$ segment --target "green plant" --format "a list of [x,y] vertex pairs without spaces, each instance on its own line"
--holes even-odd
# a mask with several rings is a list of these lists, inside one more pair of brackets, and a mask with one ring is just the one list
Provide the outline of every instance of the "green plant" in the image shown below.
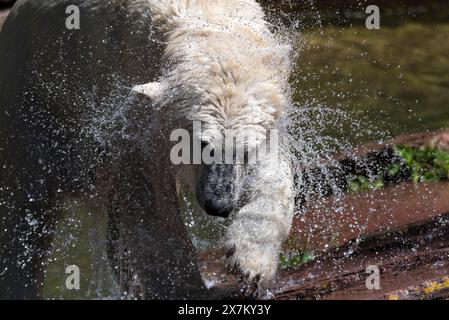
[[432,147],[413,147],[405,145],[399,145],[394,148],[396,153],[402,158],[404,162],[411,172],[411,180],[415,182],[436,181],[449,178],[449,153]]
[[289,252],[283,253],[280,254],[279,263],[280,268],[282,269],[289,268],[293,268],[310,261],[314,259],[315,258],[313,254],[313,253],[306,251],[290,250]]
[[348,184],[348,191],[351,192],[356,192],[373,190],[382,188],[384,187],[384,183],[382,179],[378,177],[374,178],[369,178],[365,176],[361,175],[351,175],[347,178]]
[[397,145],[393,147],[396,155],[400,157],[400,162],[393,162],[380,169],[378,175],[367,177],[369,176],[358,174],[351,174],[347,176],[347,192],[354,193],[364,191],[368,191],[382,188],[387,184],[393,181],[402,181],[407,180],[415,182],[434,182],[449,178],[449,152],[432,147],[427,146],[417,147],[406,145]]

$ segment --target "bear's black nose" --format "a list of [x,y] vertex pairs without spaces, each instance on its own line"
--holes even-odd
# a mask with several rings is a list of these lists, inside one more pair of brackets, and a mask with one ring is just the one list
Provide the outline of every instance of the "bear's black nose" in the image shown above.
[[198,203],[208,215],[227,218],[235,208],[235,203],[234,199],[235,190],[234,186],[235,180],[235,171],[233,165],[221,165],[214,164],[210,165],[201,165],[201,172],[199,182],[196,186],[196,194]]
[[204,204],[204,209],[207,214],[212,216],[216,216],[225,218],[229,217],[230,213],[232,212],[233,208],[232,206],[223,206],[223,204],[217,204],[215,201],[211,200],[206,200]]

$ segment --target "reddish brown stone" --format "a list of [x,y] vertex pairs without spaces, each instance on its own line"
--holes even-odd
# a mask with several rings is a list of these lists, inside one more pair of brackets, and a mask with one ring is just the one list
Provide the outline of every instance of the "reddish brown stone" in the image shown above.
[[411,224],[425,221],[449,211],[449,182],[444,181],[433,183],[417,183],[407,182],[400,185],[372,191],[345,195],[340,198],[332,197],[322,199],[307,208],[304,214],[295,217],[289,244],[299,249],[311,251],[316,253],[325,251],[331,248],[340,246],[351,240],[365,237],[373,234],[389,232],[403,228]]
[[[421,224],[409,225],[407,229],[387,234],[373,236],[358,245],[346,245],[332,251],[313,261],[294,269],[281,271],[273,289],[276,299],[389,299],[398,298],[398,292],[402,292],[402,298],[421,299],[449,298],[449,293],[446,277],[449,273],[449,213]],[[376,265],[380,270],[380,290],[369,290],[366,286],[367,275],[366,268],[371,265]],[[425,290],[432,281],[443,284]],[[406,295],[407,290],[416,292]],[[420,292],[415,288],[424,288]]]

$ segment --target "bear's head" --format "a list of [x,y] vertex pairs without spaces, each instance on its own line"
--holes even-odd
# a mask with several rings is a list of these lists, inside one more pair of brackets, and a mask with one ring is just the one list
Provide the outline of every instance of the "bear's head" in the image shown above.
[[[266,81],[253,86],[236,86],[232,78],[232,86],[224,81],[217,86],[202,84],[194,87],[178,86],[176,91],[170,89],[168,82],[147,84],[135,87],[135,91],[154,101],[162,101],[162,104],[169,105],[165,112],[169,113],[174,105],[177,118],[182,114],[181,121],[178,120],[171,133],[170,141],[179,143],[171,150],[177,159],[170,158],[175,165],[188,164],[193,166],[193,182],[197,201],[208,215],[227,217],[235,210],[245,205],[252,192],[254,183],[253,178],[259,164],[268,156],[272,159],[278,155],[279,143],[277,124],[286,103],[284,96],[277,83]],[[180,97],[180,89],[189,94],[182,94],[182,101],[189,100],[181,107],[175,103]],[[184,110],[179,113],[179,107]]]
[[235,210],[245,205],[253,189],[254,181],[254,175],[260,163],[266,156],[276,157],[278,150],[278,133],[276,129],[256,125],[244,129],[240,127],[224,127],[216,124],[214,129],[209,128],[214,125],[209,122],[194,122],[193,141],[200,141],[198,151],[201,155],[200,163],[194,164],[194,178],[195,192],[198,202],[207,214],[214,216],[227,217]]

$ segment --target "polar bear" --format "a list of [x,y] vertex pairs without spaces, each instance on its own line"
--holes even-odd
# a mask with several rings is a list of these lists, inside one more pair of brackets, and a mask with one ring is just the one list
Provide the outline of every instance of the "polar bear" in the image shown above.
[[[228,268],[240,274],[247,283],[262,288],[268,288],[276,273],[280,246],[289,233],[294,209],[292,172],[288,150],[281,137],[277,157],[267,152],[255,163],[175,165],[170,159],[171,133],[178,128],[190,129],[193,122],[201,122],[201,134],[193,137],[209,150],[218,150],[222,141],[216,137],[225,130],[237,136],[251,136],[243,148],[252,149],[278,127],[289,98],[289,52],[270,31],[260,4],[250,0],[18,0],[0,33],[0,172],[0,298],[40,298],[48,252],[65,196],[78,197],[107,213],[109,218],[108,254],[125,298],[160,299],[206,297],[207,293],[196,263],[194,248],[181,218],[177,190],[182,180],[191,185],[201,207],[210,215],[230,216],[232,221],[223,240]],[[111,139],[102,144],[86,127],[90,120],[97,120],[112,107],[111,97],[132,107],[120,111],[118,117],[126,117],[126,127],[112,128]],[[66,29],[67,6],[79,7],[80,29]],[[129,96],[117,94],[117,78],[121,88],[131,92]]]

